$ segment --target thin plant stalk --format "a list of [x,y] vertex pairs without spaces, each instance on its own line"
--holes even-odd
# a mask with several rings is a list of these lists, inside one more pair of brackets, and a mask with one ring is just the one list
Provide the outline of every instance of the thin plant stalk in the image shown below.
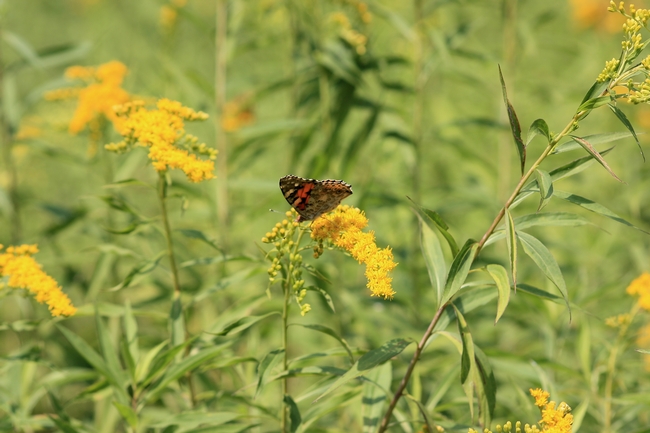
[[216,184],[217,218],[223,244],[227,246],[227,238],[229,221],[228,178],[227,166],[228,156],[228,137],[221,124],[226,102],[227,47],[227,35],[228,15],[227,0],[216,0],[216,35],[215,44],[216,48],[215,65],[215,104],[216,108],[215,125],[218,151],[217,166],[219,178]]
[[[282,347],[283,351],[282,370],[286,372],[288,368],[288,327],[289,305],[293,288],[293,269],[290,258],[290,266],[285,277],[283,287],[284,297],[282,317]],[[287,405],[283,398],[288,394],[288,377],[284,376],[282,379],[282,393],[281,432],[284,433],[287,431]],[[290,257],[298,254],[300,243],[304,234],[306,229],[300,228],[298,237]]]
[[167,254],[169,258],[172,275],[172,279],[174,290],[174,297],[175,299],[180,296],[180,285],[177,265],[174,253],[172,236],[166,203],[167,185],[164,172],[159,174],[158,191],[158,195],[160,203],[164,232],[166,240]]
[[[526,183],[531,177],[539,166],[555,148],[561,139],[572,131],[577,127],[577,123],[588,111],[579,111],[574,116],[561,132],[554,136],[546,148],[525,174],[523,175],[504,205],[478,243],[478,247],[475,254],[474,261],[481,250],[504,216],[506,211],[513,203]],[[446,303],[440,305],[424,334],[417,346],[407,369],[390,403],[382,420],[378,433],[382,433],[386,431],[392,414],[399,400],[402,396],[417,362],[421,354],[433,332],[444,311],[452,301],[451,300]]]
[[638,301],[633,307],[630,313],[630,317],[628,322],[620,328],[618,335],[609,355],[607,366],[605,384],[603,404],[603,433],[612,433],[612,398],[614,378],[618,356],[623,347],[626,337],[627,331],[635,316],[638,312],[640,308]]

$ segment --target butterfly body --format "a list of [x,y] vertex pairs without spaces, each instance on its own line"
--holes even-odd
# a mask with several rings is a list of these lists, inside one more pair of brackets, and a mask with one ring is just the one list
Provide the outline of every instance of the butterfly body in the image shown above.
[[343,181],[330,179],[324,180],[307,179],[292,175],[288,175],[280,178],[279,185],[281,190],[286,200],[296,211],[299,215],[297,222],[312,220],[327,212],[334,210],[340,203],[345,198],[353,193],[350,185]]

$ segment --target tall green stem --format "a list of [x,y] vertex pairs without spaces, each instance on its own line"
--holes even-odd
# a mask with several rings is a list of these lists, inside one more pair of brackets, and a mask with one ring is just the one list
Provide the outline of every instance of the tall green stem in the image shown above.
[[[562,131],[553,138],[544,151],[521,178],[514,190],[479,242],[474,258],[475,260],[487,240],[494,231],[505,214],[506,210],[511,206],[525,184],[542,162],[552,151],[562,138],[575,129],[576,122],[584,116],[585,112],[581,111],[575,115]],[[382,433],[386,431],[392,414],[407,385],[416,364],[427,342],[431,336],[435,327],[442,316],[443,311],[447,308],[451,301],[449,301],[439,307],[419,343],[404,375],[390,403],[377,433]]]
[[[284,299],[282,317],[282,346],[283,352],[282,371],[287,371],[288,367],[288,327],[289,305],[293,288],[293,273],[295,264],[292,259],[298,252],[302,238],[306,230],[300,227],[298,237],[293,249],[289,257],[289,266],[283,283]],[[284,433],[287,431],[287,406],[283,398],[288,395],[288,379],[286,376],[282,378],[282,393],[281,432]]]
[[169,258],[174,290],[174,298],[180,297],[180,285],[177,265],[173,249],[173,243],[166,202],[167,185],[164,173],[159,173],[158,192],[161,210],[163,225],[166,241],[167,253]]
[[217,160],[218,180],[216,183],[217,215],[222,241],[225,247],[228,241],[227,236],[229,232],[228,175],[227,169],[228,153],[228,136],[221,126],[221,122],[226,102],[227,45],[227,35],[228,15],[227,0],[216,0],[217,11],[216,14],[216,35],[215,44],[216,48],[215,73],[215,102],[217,114],[215,118],[215,124],[217,143],[217,147],[219,152]]

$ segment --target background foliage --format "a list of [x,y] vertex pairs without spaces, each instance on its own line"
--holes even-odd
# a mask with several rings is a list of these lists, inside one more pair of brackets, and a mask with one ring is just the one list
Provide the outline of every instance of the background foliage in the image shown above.
[[[497,64],[501,67],[522,126],[543,117],[553,131],[564,127],[605,63],[620,52],[620,20],[611,26],[605,14],[607,2],[566,1],[367,1],[367,10],[356,1],[247,0],[183,2],[103,0],[2,2],[2,100],[5,152],[0,179],[0,244],[39,243],[38,259],[80,309],[73,319],[52,319],[45,308],[14,290],[0,292],[0,429],[18,431],[52,430],[109,432],[151,428],[157,431],[276,431],[280,396],[279,369],[259,370],[280,345],[279,315],[264,315],[282,310],[282,295],[276,289],[269,300],[265,293],[268,280],[260,239],[284,216],[268,211],[288,209],[276,182],[287,173],[308,177],[345,179],[355,191],[346,202],[364,210],[381,246],[390,245],[400,266],[393,272],[396,295],[392,302],[368,296],[362,268],[343,254],[328,254],[309,263],[327,280],[305,277],[331,294],[335,313],[317,293],[308,295],[313,310],[303,318],[291,311],[289,358],[326,352],[326,361],[307,359],[294,365],[350,369],[347,354],[337,340],[301,325],[328,325],[358,356],[396,337],[419,339],[437,305],[420,250],[418,222],[406,197],[442,215],[459,244],[482,236],[518,179],[519,164],[503,104]],[[475,344],[489,357],[498,388],[494,422],[521,419],[534,424],[540,416],[525,390],[540,386],[575,409],[576,425],[584,431],[650,431],[648,374],[634,337],[646,318],[641,313],[621,343],[613,389],[616,399],[611,426],[603,418],[607,371],[618,330],[605,327],[604,318],[628,312],[634,300],[623,293],[630,281],[649,268],[650,236],[553,198],[545,211],[578,213],[594,224],[531,228],[550,249],[563,271],[573,314],[570,321],[566,305],[518,290],[501,320],[495,326],[496,298],[465,314]],[[173,291],[165,260],[155,190],[156,175],[142,150],[118,156],[90,149],[88,134],[69,135],[68,126],[75,102],[45,102],[42,92],[66,86],[62,71],[72,64],[96,65],[118,59],[130,69],[123,88],[150,101],[164,96],[211,115],[211,120],[187,126],[189,131],[220,150],[216,180],[190,185],[181,173],[172,173],[169,207],[181,277],[186,326],[194,350],[157,359],[171,381],[150,393],[137,425],[97,365],[80,354],[92,347],[103,355],[111,373],[128,370],[127,360],[106,353],[136,339],[143,354],[169,339],[168,319]],[[596,165],[554,186],[599,201],[643,230],[650,229],[650,175],[630,137],[607,155],[607,162],[627,184],[618,183]],[[437,424],[460,432],[474,425],[460,382],[459,352],[447,339],[438,338],[426,349],[407,390]],[[291,378],[289,388],[302,417],[301,431],[362,431],[369,408],[361,409],[365,383],[354,381],[312,404],[334,379],[326,373]],[[580,135],[626,130],[609,111],[599,109],[581,124]],[[403,399],[394,431],[418,431],[425,424],[417,404]],[[394,390],[414,349],[410,347],[381,369],[380,382]],[[530,260],[520,260],[518,280],[556,295],[555,289]],[[174,358],[204,354],[192,376],[173,377]],[[650,123],[648,108],[619,104],[640,133]],[[477,264],[508,263],[504,242],[486,247]],[[252,326],[225,332],[228,324],[245,316],[266,316]],[[218,7],[227,9],[227,38],[219,40],[216,16]],[[532,200],[513,211],[515,217],[536,211],[539,202]],[[221,44],[226,76],[218,76],[215,44]],[[558,165],[585,155],[577,150],[556,156]],[[529,149],[531,161],[544,148],[535,140]],[[114,183],[128,179],[139,179],[146,186]],[[120,140],[111,130],[105,142]],[[19,225],[12,219],[19,203]]]

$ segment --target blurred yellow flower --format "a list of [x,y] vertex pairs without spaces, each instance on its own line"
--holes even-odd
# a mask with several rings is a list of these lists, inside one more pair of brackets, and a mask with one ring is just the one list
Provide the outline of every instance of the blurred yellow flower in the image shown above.
[[78,104],[69,125],[69,132],[73,134],[78,133],[88,126],[91,135],[95,136],[100,133],[103,119],[107,119],[114,124],[115,128],[120,131],[122,120],[118,118],[112,108],[116,105],[122,104],[130,100],[130,94],[120,87],[128,70],[124,64],[118,61],[112,61],[95,68],[91,67],[74,66],[67,69],[64,76],[71,80],[79,80],[87,82],[87,87],[71,88],[56,90],[46,93],[45,98],[51,100],[78,98]]
[[626,290],[629,295],[638,295],[639,306],[644,309],[650,311],[650,273],[645,272],[630,283]]
[[76,310],[67,295],[63,293],[56,281],[45,273],[31,255],[37,253],[38,249],[36,245],[23,245],[15,247],[7,247],[4,253],[0,253],[0,276],[8,278],[7,286],[13,288],[27,289],[33,294],[38,302],[47,304],[52,316],[70,316],[75,314]]
[[[636,340],[636,344],[641,348],[646,349],[650,349],[650,324],[642,326],[639,331]],[[650,355],[644,353],[644,366],[646,371],[650,371]]]
[[224,105],[221,121],[222,129],[227,132],[232,132],[236,131],[244,126],[251,124],[255,121],[255,116],[252,109],[247,101],[248,97],[242,96],[228,102]]
[[373,296],[381,296],[385,299],[392,299],[395,293],[392,287],[392,279],[388,274],[398,265],[394,262],[392,252],[389,248],[381,249],[376,246],[374,232],[365,232],[361,230],[367,226],[368,220],[360,209],[351,207],[347,205],[340,205],[332,212],[322,216],[313,221],[311,225],[312,232],[311,237],[316,240],[321,241],[328,239],[335,245],[346,250],[360,263],[366,264],[367,287],[371,290]]
[[[202,112],[198,112],[183,106],[178,102],[167,99],[160,99],[157,104],[157,109],[146,109],[143,101],[135,101],[116,107],[115,112],[122,120],[121,133],[125,140],[116,144],[109,144],[105,146],[107,150],[117,152],[124,152],[137,145],[149,148],[149,156],[155,169],[159,172],[163,172],[171,168],[181,169],[193,183],[213,178],[214,162],[217,151],[208,147],[203,143],[199,144],[197,138],[185,132],[184,127],[184,121],[205,120],[209,116]],[[202,160],[188,151],[192,151],[208,156],[209,160]]]
[[579,28],[592,28],[612,34],[620,31],[621,25],[625,20],[622,16],[616,13],[609,13],[607,10],[608,1],[604,0],[570,0],[573,19],[577,24]]

